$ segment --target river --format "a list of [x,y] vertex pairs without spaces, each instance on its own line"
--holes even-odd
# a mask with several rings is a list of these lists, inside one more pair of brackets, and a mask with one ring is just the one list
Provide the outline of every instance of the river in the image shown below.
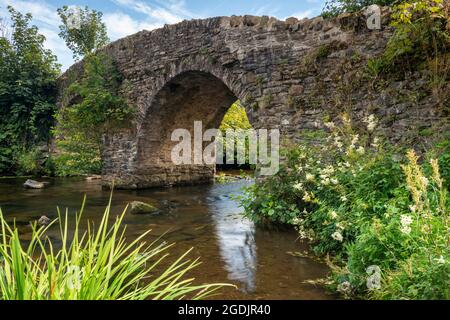
[[[239,289],[227,288],[222,290],[219,299],[334,299],[322,287],[304,281],[322,279],[329,271],[326,265],[312,258],[294,256],[287,252],[302,252],[309,249],[308,245],[299,241],[296,232],[270,230],[258,227],[242,216],[242,210],[231,196],[240,193],[243,186],[252,182],[246,180],[224,184],[164,189],[129,191],[114,190],[112,209],[113,214],[120,214],[128,203],[132,201],[154,202],[163,210],[162,214],[155,216],[126,214],[127,237],[132,238],[138,236],[148,229],[152,230],[149,241],[162,237],[164,241],[177,244],[170,250],[171,256],[179,256],[191,248],[195,248],[191,255],[194,259],[199,257],[203,263],[189,275],[196,278],[196,283],[225,282],[235,284]],[[56,207],[68,208],[71,216],[79,209],[85,194],[87,198],[84,219],[95,222],[99,220],[110,197],[110,192],[102,189],[99,181],[87,181],[81,178],[51,179],[48,188],[41,190],[25,190],[22,185],[25,179],[0,179],[0,206],[8,221],[17,221],[17,225],[24,227],[44,214],[52,219],[57,217]],[[24,241],[30,236],[26,232],[22,234]],[[54,234],[55,239],[58,231],[54,227]]]

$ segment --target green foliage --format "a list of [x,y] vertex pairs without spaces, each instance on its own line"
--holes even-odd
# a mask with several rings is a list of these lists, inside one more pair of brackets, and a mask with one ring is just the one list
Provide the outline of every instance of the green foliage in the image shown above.
[[65,40],[66,44],[72,51],[75,59],[91,54],[106,45],[109,41],[107,34],[106,26],[102,21],[103,14],[95,10],[92,10],[86,7],[84,9],[65,6],[57,10],[62,21],[62,25],[60,25],[60,37]]
[[444,77],[448,74],[449,65],[447,56],[450,40],[450,36],[447,25],[449,16],[443,0],[410,0],[408,1],[403,1],[395,7],[392,16],[392,26],[396,28],[394,34],[389,41],[385,51],[381,57],[374,59],[369,62],[369,70],[374,74],[414,71],[425,62],[430,62],[431,70],[437,74],[442,73]]
[[76,216],[73,236],[69,230],[68,211],[63,215],[59,214],[59,224],[61,247],[57,248],[46,234],[49,229],[54,227],[55,221],[48,227],[38,228],[33,224],[32,237],[26,247],[22,243],[16,228],[7,224],[0,210],[1,233],[0,240],[0,300],[143,300],[147,299],[160,300],[177,300],[185,298],[200,299],[207,297],[226,284],[192,285],[193,279],[186,278],[186,274],[200,264],[197,260],[192,261],[186,258],[190,251],[180,257],[173,263],[165,267],[161,266],[167,259],[171,245],[153,243],[147,244],[143,241],[150,231],[146,232],[133,241],[127,242],[124,233],[123,220],[126,210],[111,223],[110,204],[109,204],[96,231],[91,224],[86,232],[81,231],[81,220],[84,204],[80,214]]
[[51,172],[52,171],[48,171],[44,164],[45,162],[43,158],[43,152],[39,148],[35,148],[28,151],[24,149],[21,153],[19,150],[16,154],[16,160],[17,165],[16,175],[31,175],[35,176]]
[[[56,57],[48,50],[44,48],[45,37],[40,34],[36,26],[29,26],[32,16],[28,14],[24,15],[16,11],[12,7],[8,7],[12,23],[9,37],[0,37],[0,152],[0,174],[11,174],[18,170],[24,172],[35,171],[34,164],[29,164],[30,156],[26,162],[22,155],[32,153],[34,148],[38,144],[47,144],[50,134],[50,128],[53,124],[53,114],[55,110],[56,78],[59,73],[59,66],[56,62]],[[26,168],[21,168],[21,164],[26,164]]]
[[[382,144],[382,138],[376,135],[377,120],[372,116],[365,118],[367,128],[363,131],[355,132],[348,116],[344,115],[340,127],[331,122],[324,125],[329,129],[329,137],[317,146],[292,146],[285,154],[286,162],[276,175],[250,187],[241,201],[248,216],[258,222],[287,223],[296,227],[301,237],[313,241],[315,252],[322,255],[332,255],[333,278],[334,288],[349,297],[356,295],[366,297],[400,299],[433,299],[448,298],[449,277],[448,272],[450,258],[448,228],[450,203],[447,195],[448,181],[441,177],[439,164],[445,164],[448,158],[448,151],[439,150],[439,158],[432,158],[421,166],[416,155],[412,152],[408,153],[407,162],[396,159],[390,147]],[[367,283],[369,275],[367,269],[373,265],[381,269],[381,289],[369,290]],[[437,272],[420,272],[427,267]],[[417,263],[417,267],[408,268],[412,263]]]
[[55,159],[58,175],[77,175],[91,173],[98,173],[101,169],[101,155],[102,139],[103,135],[114,130],[119,130],[132,118],[133,110],[118,93],[121,82],[121,78],[112,61],[106,54],[100,53],[87,56],[84,61],[84,73],[81,79],[71,85],[66,93],[76,97],[79,102],[67,107],[59,109],[56,116],[58,125],[55,130],[55,135],[58,139],[57,144],[61,152]]
[[342,13],[349,13],[356,12],[366,7],[371,5],[388,6],[396,3],[399,0],[328,0],[325,5],[325,6],[321,15],[325,17],[336,16]]
[[[90,174],[100,174],[102,168],[100,143],[91,141],[89,139],[83,132],[73,132],[57,140],[57,146],[60,152],[54,157],[54,172],[56,176],[64,177],[71,176],[80,176]],[[57,132],[61,132],[61,130],[56,130]]]
[[221,131],[225,134],[226,130],[229,129],[235,130],[240,129],[246,130],[247,129],[251,129],[252,127],[250,123],[245,109],[238,100],[237,102],[232,105],[229,109],[222,122],[220,128]]
[[[227,130],[248,130],[253,128],[249,121],[246,110],[239,100],[230,107],[223,120],[221,124],[220,128],[222,135],[221,140],[219,143],[224,146],[224,150],[226,150],[226,144],[225,139]],[[248,150],[248,138],[246,141],[246,150]],[[237,144],[235,144],[235,156],[237,153]],[[248,155],[246,152],[246,161],[248,164]]]

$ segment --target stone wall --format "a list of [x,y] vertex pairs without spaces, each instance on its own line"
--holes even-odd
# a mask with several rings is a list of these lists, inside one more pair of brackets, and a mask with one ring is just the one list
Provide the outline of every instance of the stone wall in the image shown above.
[[[441,122],[443,118],[438,102],[428,95],[422,96],[415,94],[425,86],[422,74],[415,74],[406,80],[386,82],[365,76],[367,61],[383,52],[392,31],[388,26],[389,14],[384,8],[381,30],[368,30],[364,14],[343,15],[332,19],[315,18],[299,20],[292,18],[282,21],[270,17],[236,16],[187,21],[152,31],[143,31],[110,44],[104,50],[112,57],[124,79],[121,92],[137,110],[137,116],[127,129],[106,136],[104,140],[104,182],[107,186],[114,180],[118,188],[141,188],[212,181],[215,169],[210,166],[174,166],[170,160],[170,151],[173,145],[169,138],[174,128],[193,128],[194,122],[202,120],[205,128],[217,128],[230,105],[239,98],[243,102],[254,128],[281,128],[282,140],[301,141],[308,138],[306,132],[320,130],[324,118],[335,119],[341,112],[348,112],[357,124],[368,114],[375,114],[381,121],[381,128],[395,144]],[[79,63],[60,78],[60,95],[81,68]],[[60,98],[60,108],[69,105],[71,100]]]

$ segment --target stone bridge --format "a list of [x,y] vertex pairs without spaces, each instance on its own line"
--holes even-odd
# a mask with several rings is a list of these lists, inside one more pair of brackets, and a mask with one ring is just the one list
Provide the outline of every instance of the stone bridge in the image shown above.
[[[378,94],[371,94],[368,83],[361,75],[367,60],[382,52],[391,33],[387,26],[389,14],[383,12],[382,30],[368,30],[364,14],[345,15],[327,20],[320,18],[298,20],[293,18],[282,21],[270,17],[236,16],[187,21],[152,31],[143,31],[112,43],[104,49],[113,59],[123,78],[121,93],[137,111],[137,117],[127,129],[104,136],[103,175],[105,186],[115,181],[116,187],[131,189],[208,182],[214,178],[215,166],[193,165],[174,166],[171,160],[171,132],[177,128],[193,129],[194,121],[202,121],[205,128],[218,128],[229,106],[240,99],[254,128],[280,128],[283,140],[298,141],[307,136],[301,132],[317,130],[325,117],[333,118],[343,111],[351,111],[354,119],[358,120],[370,113],[385,117],[395,113],[395,118],[383,124],[393,139],[400,139],[400,132],[418,120],[406,114],[405,108],[398,110],[398,102],[381,101]],[[76,64],[60,78],[60,97],[68,85],[70,72],[78,69]],[[64,107],[71,103],[67,98],[59,98],[59,106]]]

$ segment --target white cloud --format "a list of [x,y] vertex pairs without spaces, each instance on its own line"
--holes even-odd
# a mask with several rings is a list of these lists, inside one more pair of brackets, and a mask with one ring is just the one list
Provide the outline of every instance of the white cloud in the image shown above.
[[[1,16],[7,16],[6,9],[7,5],[12,5],[18,11],[24,13],[31,13],[33,16],[33,23],[39,27],[40,33],[46,37],[45,46],[53,52],[58,58],[58,62],[62,64],[62,69],[65,70],[74,63],[71,51],[67,47],[63,39],[59,38],[59,28],[60,20],[55,7],[44,1],[10,0],[0,0],[0,6],[2,11]],[[117,0],[117,2],[126,3],[134,3],[136,9],[143,10],[152,15],[148,15],[144,20],[137,20],[124,13],[119,11],[111,13],[104,12],[104,21],[107,27],[110,38],[114,40],[130,35],[142,30],[151,30],[162,26],[166,23],[178,22],[182,19],[177,17],[164,9],[151,9],[146,4],[139,2],[127,0]],[[184,7],[177,2],[168,3],[179,11]]]
[[104,14],[104,21],[107,27],[108,32],[111,39],[114,40],[130,35],[142,30],[152,30],[162,26],[161,24],[155,23],[154,24],[143,21],[138,21],[133,19],[128,15],[121,12],[117,12],[113,13],[108,13]]
[[[162,7],[153,7],[144,2],[140,1],[132,0],[113,0],[118,4],[122,6],[147,16],[147,20],[153,19],[155,23],[171,24],[179,22],[183,20],[183,17],[169,10]],[[179,5],[175,4],[175,8],[179,11],[180,9]]]
[[14,7],[18,11],[22,13],[30,13],[33,15],[34,21],[40,22],[49,25],[53,26],[58,25],[60,21],[55,8],[42,1],[29,1],[7,0],[0,0],[0,6],[5,8],[10,5]]
[[58,35],[59,31],[58,27],[60,23],[60,20],[56,12],[56,8],[43,1],[36,1],[0,0],[0,5],[2,8],[2,12],[9,5],[13,6],[18,11],[22,13],[31,13],[33,17],[33,24],[36,24],[39,28],[39,32],[46,37],[45,47],[53,52],[58,58],[58,62],[63,65],[63,70],[68,68],[73,62],[71,51],[66,46],[64,41]]
[[204,17],[192,12],[186,8],[186,4],[185,0],[156,0],[158,3],[173,13],[181,17],[183,17],[187,19],[191,18],[202,18]]
[[39,32],[46,37],[46,48],[50,49],[58,58],[58,62],[62,65],[64,71],[66,69],[73,64],[73,60],[72,53],[66,46],[64,41],[59,36],[57,31],[43,27],[41,27]]

